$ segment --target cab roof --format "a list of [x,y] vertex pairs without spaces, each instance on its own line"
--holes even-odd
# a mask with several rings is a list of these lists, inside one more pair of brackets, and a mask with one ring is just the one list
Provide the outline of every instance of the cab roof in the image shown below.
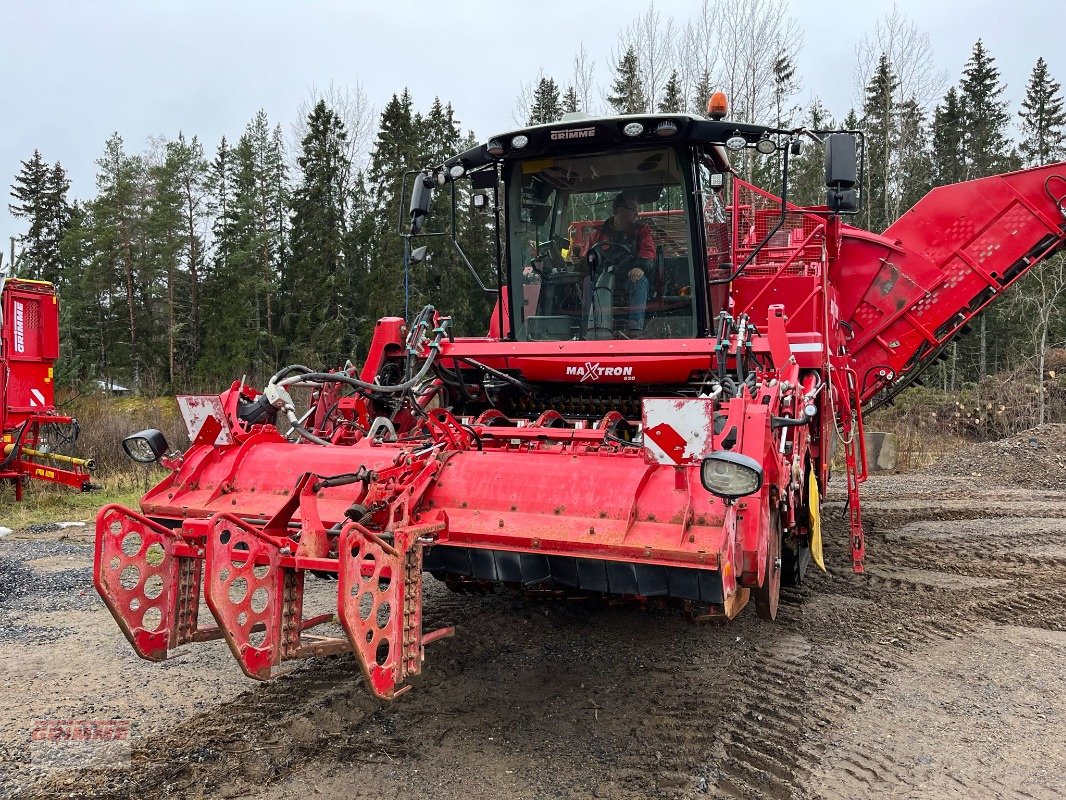
[[654,144],[699,144],[722,145],[730,138],[739,136],[752,145],[761,139],[777,135],[788,135],[791,131],[725,120],[713,120],[690,114],[639,114],[596,117],[578,113],[565,115],[560,121],[516,129],[493,136],[486,142],[448,159],[440,168],[446,173],[452,167],[461,164],[467,172],[494,163],[539,156],[597,151],[614,147],[636,147]]

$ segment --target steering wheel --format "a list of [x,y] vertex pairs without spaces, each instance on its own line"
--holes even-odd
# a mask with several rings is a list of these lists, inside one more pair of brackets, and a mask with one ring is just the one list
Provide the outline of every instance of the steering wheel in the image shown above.
[[[620,268],[634,259],[634,254],[631,248],[624,244],[605,241],[598,241],[589,247],[586,257],[589,262],[591,272],[598,272],[609,263],[616,268]],[[595,252],[596,258],[592,259]]]
[[[565,269],[566,266],[561,257],[561,249],[569,246],[569,240],[553,234],[547,241],[537,243],[535,248],[536,252],[529,260],[529,264],[537,274],[544,275]],[[541,266],[538,268],[538,261]]]

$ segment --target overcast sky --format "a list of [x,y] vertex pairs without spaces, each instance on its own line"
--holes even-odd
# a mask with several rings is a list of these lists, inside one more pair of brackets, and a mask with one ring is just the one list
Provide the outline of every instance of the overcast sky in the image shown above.
[[[583,2],[579,0],[388,0],[384,2],[274,0],[207,2],[0,0],[0,63],[5,100],[0,128],[0,178],[7,188],[35,147],[49,163],[60,161],[70,174],[73,198],[93,196],[96,161],[112,131],[121,133],[130,152],[142,152],[150,136],[198,135],[211,155],[223,135],[235,140],[260,107],[288,130],[311,88],[360,84],[378,111],[393,93],[409,86],[417,108],[425,110],[436,95],[452,103],[464,128],[481,137],[510,128],[519,87],[541,69],[566,84],[574,55],[582,42],[596,63],[599,81],[605,81],[619,30],[647,8],[647,2]],[[1065,0],[899,0],[898,7],[932,42],[936,61],[956,83],[976,39],[982,38],[1002,73],[1013,118],[1035,60],[1043,55],[1055,79],[1066,84]],[[805,35],[797,66],[803,104],[814,94],[840,119],[852,105],[856,45],[892,7],[890,0],[838,3],[825,0],[792,0],[791,8]],[[684,24],[698,4],[697,0],[656,0],[659,13]],[[0,227],[6,264],[7,239],[27,226],[7,214],[8,191],[5,187]]]

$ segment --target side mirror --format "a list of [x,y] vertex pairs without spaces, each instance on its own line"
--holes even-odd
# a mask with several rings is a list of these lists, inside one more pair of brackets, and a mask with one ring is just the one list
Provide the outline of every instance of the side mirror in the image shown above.
[[426,260],[428,250],[427,246],[420,246],[411,252],[409,259],[409,265],[413,266]]
[[853,134],[833,134],[825,140],[825,184],[827,188],[827,205],[830,211],[848,213],[858,210],[858,194],[856,189],[858,164],[856,140]]
[[428,214],[432,197],[432,192],[434,183],[431,175],[427,172],[421,172],[415,178],[411,196],[410,211],[411,225],[410,232],[413,236],[420,231]]

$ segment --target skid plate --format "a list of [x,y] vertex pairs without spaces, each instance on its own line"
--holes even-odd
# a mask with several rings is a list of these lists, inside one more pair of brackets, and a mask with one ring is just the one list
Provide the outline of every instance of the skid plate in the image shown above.
[[116,505],[107,505],[98,512],[94,567],[94,585],[126,637],[139,655],[147,660],[160,661],[166,659],[168,650],[197,638],[197,616],[201,578],[200,558],[197,548],[189,544],[177,533],[135,512]]
[[303,590],[303,575],[301,571],[281,567],[281,551],[276,542],[232,515],[224,514],[212,518],[206,544],[204,598],[245,675],[263,681],[275,677],[273,668],[294,655],[300,643]]

